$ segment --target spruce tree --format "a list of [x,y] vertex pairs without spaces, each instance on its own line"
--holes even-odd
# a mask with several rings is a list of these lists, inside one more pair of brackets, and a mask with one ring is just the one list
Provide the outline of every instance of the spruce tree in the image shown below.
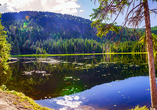
[[6,39],[7,35],[6,36],[6,31],[3,30],[4,28],[1,23],[2,18],[1,20],[1,13],[0,15],[0,85],[5,84],[3,83],[7,81],[6,80],[10,77],[10,73],[9,66],[7,62],[8,58],[9,60],[11,47],[10,45],[7,41]]

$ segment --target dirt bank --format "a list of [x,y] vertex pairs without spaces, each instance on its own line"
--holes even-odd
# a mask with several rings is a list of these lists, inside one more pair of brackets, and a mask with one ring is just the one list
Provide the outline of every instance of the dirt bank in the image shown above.
[[13,91],[4,91],[0,90],[0,110],[53,110],[45,107],[42,107],[40,106],[36,103],[30,98],[29,98],[26,96],[24,94]]

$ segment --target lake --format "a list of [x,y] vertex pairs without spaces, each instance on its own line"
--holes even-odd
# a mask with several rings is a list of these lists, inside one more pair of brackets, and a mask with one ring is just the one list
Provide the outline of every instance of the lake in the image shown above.
[[15,90],[24,94],[32,98],[39,104],[57,110],[75,110],[73,109],[81,110],[85,109],[96,110],[125,110],[133,108],[138,105],[150,107],[150,89],[148,73],[147,54],[134,54],[132,55],[102,55],[80,56],[68,56],[40,57],[19,57],[16,62],[10,62],[9,64],[12,72],[11,77],[6,78],[7,82],[5,84],[9,90]]

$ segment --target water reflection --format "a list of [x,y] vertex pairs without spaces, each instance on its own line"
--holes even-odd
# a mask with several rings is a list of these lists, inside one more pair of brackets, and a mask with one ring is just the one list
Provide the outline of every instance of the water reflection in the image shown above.
[[[132,94],[134,89],[135,94],[138,93],[138,88],[144,87],[141,85],[147,86],[147,84],[143,82],[139,84],[141,80],[134,81],[135,79],[129,77],[142,76],[148,76],[148,65],[146,59],[147,55],[111,55],[103,56],[88,56],[58,57],[36,58],[21,58],[15,63],[9,63],[12,70],[12,78],[8,81],[7,86],[10,90],[15,90],[23,93],[35,100],[41,100],[36,102],[41,103],[39,104],[49,107],[64,108],[69,110],[71,108],[70,104],[75,105],[74,107],[83,108],[89,108],[91,109],[96,108],[100,108],[104,110],[110,108],[122,107],[126,104],[127,107],[133,107],[140,103],[140,105],[145,101],[140,99],[135,99],[136,104],[129,103],[129,98],[133,97],[137,97],[128,94]],[[149,82],[145,81],[148,83],[148,87],[143,90],[149,92]],[[135,84],[136,81],[136,86],[133,85],[133,91],[129,84]],[[146,102],[148,106],[150,101],[147,97]],[[78,94],[70,96],[72,98],[66,99],[68,96],[72,94]],[[72,103],[76,101],[76,104]],[[144,95],[140,97],[145,97]],[[52,102],[50,104],[49,100]],[[115,102],[119,100],[122,101]],[[123,84],[119,82],[125,83]],[[131,81],[128,83],[126,82]]]
[[[134,64],[134,62],[128,61],[127,63],[122,61],[121,57],[119,57],[120,61],[116,60],[113,57],[112,62],[108,62],[102,61],[101,56],[89,57],[90,58],[85,58],[81,56],[81,58],[79,57],[64,57],[48,58],[47,57],[48,61],[44,58],[39,60],[39,58],[37,59],[33,58],[21,59],[17,62],[13,64],[10,64],[11,67],[13,72],[13,79],[10,80],[7,85],[9,89],[11,89],[22,92],[36,100],[43,99],[46,97],[56,98],[55,97],[67,95],[83,91],[92,87],[96,85],[99,85],[104,83],[113,81],[118,80],[122,80],[129,77],[143,75],[147,75],[148,71],[147,64],[141,64],[143,63],[138,64]],[[54,64],[49,63],[50,59],[55,59],[56,63]],[[125,61],[125,58],[128,58],[128,56],[122,58]],[[28,63],[23,63],[25,62],[30,62]],[[60,61],[60,63],[57,62]]]
[[87,106],[85,107],[90,108],[106,110],[124,110],[133,108],[133,107],[138,105],[142,106],[147,105],[145,106],[149,107],[151,98],[150,100],[149,81],[149,77],[147,76],[142,76],[138,77],[133,77],[120,81],[116,81],[114,82],[101,84],[84,91],[83,92],[68,96],[60,97],[52,99],[42,100],[37,100],[35,101],[43,106],[46,106],[52,108],[52,107],[56,110],[60,110],[64,108],[66,110],[74,109],[79,109],[84,110],[80,108]]
[[54,99],[53,101],[57,102],[55,103],[59,105],[66,106],[63,108],[69,108],[67,107],[74,108],[79,107],[82,102],[83,101],[79,101],[78,102],[79,98],[78,96],[64,96],[63,98],[65,99]]
[[147,105],[148,107],[150,104],[150,91],[148,90],[149,88],[149,78],[140,76],[141,77],[134,77],[126,79],[121,81],[102,84],[103,85],[96,86],[89,90],[83,92],[78,95],[85,98],[85,100],[89,100],[82,103],[85,105],[90,105],[95,108],[102,108],[111,110],[115,109],[115,110],[119,109],[124,110],[128,108],[131,108],[139,104],[141,106]]
[[0,67],[0,86],[6,84],[12,77],[11,78],[12,73],[10,68],[8,64],[6,63],[2,64],[1,62]]

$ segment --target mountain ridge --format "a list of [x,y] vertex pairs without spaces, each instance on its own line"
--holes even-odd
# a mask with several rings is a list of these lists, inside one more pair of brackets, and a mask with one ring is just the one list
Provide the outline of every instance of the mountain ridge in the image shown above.
[[[85,53],[87,52],[85,48],[88,47],[84,45],[88,45],[90,48],[88,52],[93,52],[99,44],[99,48],[101,47],[98,52],[102,52],[102,43],[105,43],[110,40],[115,33],[111,32],[108,33],[106,37],[100,38],[96,36],[96,32],[97,32],[96,28],[92,28],[90,24],[93,22],[91,21],[83,18],[65,14],[63,16],[63,14],[48,12],[26,11],[21,11],[23,12],[6,13],[2,14],[2,24],[5,28],[3,29],[8,32],[7,33],[8,37],[7,38],[8,42],[12,45],[12,49],[11,54],[21,54],[42,53],[66,53],[64,52],[71,53]],[[121,41],[127,41],[130,39],[126,30],[124,29],[122,33],[122,37]],[[65,45],[69,46],[69,47],[73,48],[73,51],[71,52],[66,51],[66,49],[62,52]],[[119,41],[121,34],[119,32],[113,40],[113,42],[115,42]],[[133,41],[138,39],[138,38],[135,34],[131,39]],[[80,51],[79,47],[82,43],[84,46]],[[130,29],[128,34],[133,33],[133,29]],[[155,27],[153,32],[157,32]],[[58,52],[57,48],[60,47],[59,51]],[[51,47],[54,45],[55,49]],[[80,42],[80,44],[79,44],[76,42]],[[70,43],[75,43],[73,44],[68,44]],[[73,40],[76,39],[75,41]],[[51,48],[53,49],[48,49]]]

